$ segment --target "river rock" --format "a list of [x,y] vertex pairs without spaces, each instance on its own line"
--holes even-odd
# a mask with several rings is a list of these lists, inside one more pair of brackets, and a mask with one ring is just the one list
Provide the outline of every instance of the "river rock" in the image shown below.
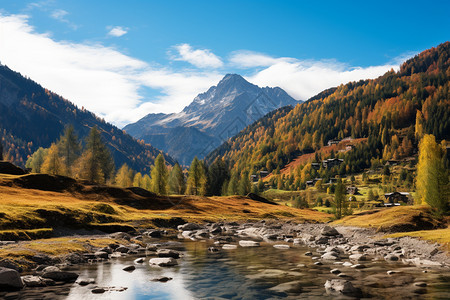
[[127,253],[131,250],[127,247],[122,245],[118,247],[115,250],[115,252],[126,253]]
[[332,237],[340,235],[338,231],[333,227],[327,225],[322,229],[321,234],[323,236],[327,236]]
[[296,245],[303,243],[301,242],[303,241],[299,238],[295,238],[294,240],[293,238],[293,244]]
[[43,269],[42,270],[43,273],[48,272],[57,272],[61,271],[58,267],[54,266],[48,266]]
[[118,252],[113,252],[110,257],[113,258],[119,258],[123,256],[125,254]]
[[157,277],[152,279],[152,281],[162,282],[166,282],[172,280],[172,278],[170,277],[163,276],[161,277]]
[[338,260],[340,258],[338,253],[334,252],[328,252],[324,254],[320,257],[323,259],[326,260]]
[[338,269],[333,269],[329,272],[332,274],[336,274],[336,275],[341,273],[342,272]]
[[81,278],[83,279],[79,279],[75,282],[82,286],[88,285],[89,284],[93,284],[95,283],[95,279],[93,278]]
[[69,282],[73,282],[78,278],[78,274],[74,273],[75,272],[59,271],[45,271],[45,270],[50,267],[47,267],[44,271],[42,275],[43,278],[47,278],[51,279],[55,281]]
[[131,238],[131,235],[127,233],[123,232],[116,232],[111,234],[110,233],[110,237],[114,239],[121,239],[128,240],[128,242]]
[[287,282],[279,284],[271,288],[269,288],[270,291],[278,293],[293,293],[298,294],[302,292],[302,282],[300,281],[290,281],[292,282]]
[[109,258],[108,253],[103,251],[97,251],[99,252],[95,252],[95,254],[94,254],[96,258],[107,259]]
[[101,294],[106,292],[106,290],[105,289],[100,287],[97,287],[91,290],[91,292],[95,294]]
[[357,253],[359,252],[360,253],[364,252],[365,248],[366,249],[371,247],[367,245],[355,245],[350,248],[350,252]]
[[351,268],[357,269],[361,269],[366,268],[366,266],[362,264],[354,264],[356,265],[352,265]]
[[137,268],[133,265],[129,265],[125,267],[122,269],[125,271],[131,272],[135,270]]
[[180,253],[174,250],[168,249],[158,249],[157,252],[158,257],[169,257],[176,258],[176,259],[180,257]]
[[329,239],[329,238],[325,236],[322,236],[318,237],[315,241],[316,244],[327,244]]
[[25,275],[27,276],[22,276],[22,280],[24,285],[28,287],[41,287],[46,286],[45,281],[44,283],[41,279],[41,277],[33,275]]
[[178,265],[177,260],[171,257],[161,257],[159,258],[153,258],[149,260],[149,264],[152,265],[156,265],[162,267],[168,267]]
[[386,261],[398,261],[399,259],[400,258],[396,255],[392,254],[389,254],[384,257]]
[[154,230],[149,230],[143,233],[145,235],[149,237],[158,238],[162,237],[164,233],[164,231],[160,230],[152,229]]
[[353,264],[350,262],[344,262],[342,265],[346,267],[351,267]]
[[183,225],[180,225],[177,227],[179,231],[191,231],[195,230],[202,229],[202,226],[198,225],[200,224],[192,223],[187,223]]
[[229,244],[224,244],[222,247],[222,249],[227,250],[232,250],[237,249],[237,245]]
[[353,254],[349,256],[349,259],[355,261],[367,261],[369,260],[369,256],[365,254]]
[[134,263],[135,263],[139,264],[144,263],[145,259],[146,258],[141,257],[136,259],[135,258]]
[[241,247],[259,247],[260,245],[260,243],[255,241],[247,240],[242,240],[238,242]]
[[419,287],[426,287],[427,285],[427,283],[425,282],[416,282],[415,281],[414,286]]
[[217,252],[220,250],[218,248],[214,247],[209,247],[208,250],[210,252]]
[[356,296],[360,294],[360,291],[354,287],[350,281],[341,279],[333,279],[331,280],[327,280],[325,284],[325,288],[328,294],[329,293],[338,293],[343,294],[347,296]]
[[289,245],[283,244],[277,244],[272,246],[275,248],[278,249],[289,249],[290,247]]

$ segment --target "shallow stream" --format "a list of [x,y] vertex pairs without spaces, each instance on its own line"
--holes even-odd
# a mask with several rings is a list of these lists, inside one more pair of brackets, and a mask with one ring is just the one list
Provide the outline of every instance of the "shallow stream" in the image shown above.
[[[398,262],[392,263],[381,260],[364,262],[365,268],[358,269],[343,265],[349,259],[343,259],[338,262],[320,260],[322,265],[315,264],[320,256],[317,250],[290,244],[290,249],[275,249],[271,243],[261,243],[260,247],[238,247],[233,250],[208,251],[208,247],[214,246],[211,241],[182,241],[177,248],[184,248],[183,255],[178,261],[179,265],[175,267],[153,267],[148,264],[149,256],[143,264],[133,263],[136,258],[145,256],[146,254],[127,256],[102,262],[75,266],[70,269],[80,274],[80,278],[94,278],[96,283],[81,287],[78,283],[53,288],[44,293],[37,288],[28,290],[28,296],[34,296],[29,293],[34,290],[36,297],[40,294],[42,299],[68,299],[72,300],[103,299],[274,299],[282,298],[295,299],[344,299],[348,297],[328,294],[323,284],[329,279],[349,279],[355,287],[361,289],[365,298],[378,299],[450,299],[450,270],[437,270],[413,267]],[[93,286],[118,288],[127,287],[125,291],[110,290],[102,294],[92,294]],[[163,276],[174,278],[167,282],[156,282],[151,280]],[[347,276],[342,277],[329,273],[333,269],[338,269]],[[131,272],[123,271],[124,266],[134,264],[137,268]],[[312,251],[312,256],[305,256],[307,251]],[[387,271],[396,271],[388,276]],[[154,243],[164,243],[153,239]]]

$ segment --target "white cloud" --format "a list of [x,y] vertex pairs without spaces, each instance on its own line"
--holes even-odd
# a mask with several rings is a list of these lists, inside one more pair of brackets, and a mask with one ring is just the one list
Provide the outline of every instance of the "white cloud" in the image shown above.
[[[178,73],[168,69],[160,69],[152,68],[149,64],[121,53],[115,49],[101,45],[92,45],[73,43],[65,41],[55,41],[47,34],[42,34],[35,32],[34,28],[28,24],[28,16],[18,15],[5,16],[0,14],[0,61],[12,69],[28,76],[45,87],[57,93],[78,105],[97,113],[108,121],[120,126],[136,121],[151,112],[171,112],[178,111],[190,103],[195,96],[215,83],[220,79],[220,75],[212,72],[194,72]],[[139,91],[143,87],[149,87],[160,91],[160,95],[150,102],[145,102]]]
[[68,21],[65,18],[66,15],[68,15],[68,12],[64,10],[60,9],[57,9],[51,12],[51,17],[58,20],[63,21]]
[[194,50],[190,45],[185,43],[186,44],[177,45],[173,47],[178,53],[175,55],[171,55],[171,59],[179,61],[185,61],[199,68],[218,68],[223,66],[222,60],[208,49],[198,49]]
[[128,29],[124,28],[120,26],[116,26],[112,28],[111,29],[108,33],[108,35],[116,37],[120,37],[128,33]]
[[299,100],[306,100],[311,97],[328,88],[352,81],[356,81],[362,79],[371,79],[380,76],[392,68],[397,70],[399,66],[393,63],[379,66],[361,67],[353,68],[333,60],[324,61],[304,60],[300,60],[293,58],[274,58],[264,54],[246,51],[239,51],[233,53],[229,60],[232,64],[241,68],[265,67],[252,75],[245,77],[251,82],[260,86],[279,86],[293,97]]
[[[155,66],[124,54],[113,48],[98,44],[87,44],[53,40],[49,34],[38,33],[29,23],[27,15],[4,15],[0,14],[0,62],[25,75],[47,88],[103,117],[108,121],[120,126],[136,121],[149,113],[162,112],[166,113],[177,112],[190,103],[197,94],[205,91],[220,80],[224,74],[214,69],[199,70],[195,69],[182,69],[176,71],[168,67]],[[280,86],[295,98],[305,100],[327,88],[351,81],[369,78],[375,78],[391,68],[398,68],[393,64],[363,68],[351,68],[335,61],[304,61],[293,58],[277,58],[264,54],[246,51],[233,52],[226,65],[208,49],[193,50],[187,43],[171,48],[179,50],[177,60],[185,60],[198,67],[224,67],[227,73],[235,71],[236,67],[241,68],[249,81],[262,86]],[[144,99],[142,88],[154,90],[157,95],[150,99]]]

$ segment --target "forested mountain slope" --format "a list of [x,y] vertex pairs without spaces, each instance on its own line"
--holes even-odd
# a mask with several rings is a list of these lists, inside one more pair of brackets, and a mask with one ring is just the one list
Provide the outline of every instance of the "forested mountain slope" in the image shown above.
[[[282,168],[300,154],[312,152],[323,147],[330,140],[348,137],[357,138],[367,137],[367,143],[361,143],[352,150],[340,155],[345,162],[335,168],[334,173],[341,174],[356,172],[370,166],[373,160],[390,159],[398,159],[412,154],[416,143],[415,134],[431,133],[439,140],[450,138],[450,96],[449,92],[450,62],[450,43],[447,42],[423,52],[402,64],[398,73],[392,70],[377,79],[352,82],[324,91],[306,102],[299,104],[287,114],[272,114],[251,125],[208,155],[207,161],[212,161],[218,157],[224,158],[235,172],[248,171],[252,173],[266,169],[270,172]],[[299,171],[295,178],[298,184],[306,179]]]
[[[48,147],[59,138],[66,125],[72,124],[80,139],[84,139],[88,135],[90,128],[96,125],[114,158],[116,167],[120,167],[123,163],[127,163],[133,170],[148,172],[152,163],[160,151],[150,145],[135,139],[115,126],[106,122],[84,108],[80,109],[68,100],[44,88],[35,82],[10,69],[6,66],[0,65],[0,135],[7,158],[19,165],[24,166],[28,156],[34,152],[38,147]],[[166,161],[173,164],[173,159],[166,155]]]

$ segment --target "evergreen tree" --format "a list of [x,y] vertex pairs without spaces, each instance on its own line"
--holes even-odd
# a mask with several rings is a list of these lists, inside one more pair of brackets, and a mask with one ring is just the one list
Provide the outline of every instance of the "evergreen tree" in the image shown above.
[[84,179],[93,182],[101,183],[105,182],[104,174],[101,167],[100,162],[96,157],[91,149],[86,149],[80,157],[75,164],[74,172],[78,178]]
[[1,137],[0,140],[0,161],[4,160],[3,159],[3,146],[1,141]]
[[73,176],[72,167],[80,155],[81,151],[81,146],[75,133],[72,125],[65,128],[64,134],[60,138],[58,145],[59,153],[62,159],[62,161],[67,172],[66,175],[69,176]]
[[[85,153],[90,150],[93,162],[89,165],[92,169],[95,166],[99,166],[103,175],[104,181],[108,179],[113,175],[114,167],[114,161],[109,150],[103,142],[99,131],[95,125],[90,131],[86,141],[86,146]],[[98,170],[91,169],[91,172],[99,173]],[[92,175],[87,177],[93,177]]]
[[335,199],[333,205],[333,210],[336,218],[339,219],[343,217],[343,216],[347,214],[347,206],[348,204],[346,200],[345,191],[345,187],[340,178],[339,177],[335,190]]
[[264,190],[265,188],[265,185],[262,179],[260,178],[258,181],[258,189],[261,194]]
[[424,122],[422,113],[418,110],[417,109],[416,115],[415,130],[415,134],[416,142],[419,142],[421,138],[422,138],[424,134],[423,123]]
[[194,157],[189,170],[187,182],[187,194],[194,195],[206,195],[206,188],[207,180],[204,166],[202,161],[198,160],[198,158]]
[[164,157],[161,152],[157,157],[155,161],[155,165],[152,167],[151,174],[152,191],[155,193],[162,195],[166,195],[167,193],[168,173],[167,166],[166,166]]
[[144,184],[143,183],[143,178],[141,173],[139,172],[137,173],[136,173],[133,179],[133,185],[134,187],[138,187],[143,188]]
[[417,173],[416,182],[419,204],[428,204],[434,209],[438,215],[442,215],[447,210],[449,203],[449,193],[448,170],[444,167],[445,151],[441,146],[437,144],[433,135],[426,134],[422,138],[419,145],[419,161],[417,167]]
[[45,159],[42,165],[42,173],[44,173],[54,175],[64,175],[66,172],[65,167],[59,155],[59,153],[57,145],[53,143],[49,149],[48,154]]
[[251,193],[255,194],[259,194],[260,192],[258,188],[258,185],[256,184],[252,184],[251,187]]
[[145,190],[151,191],[151,179],[149,175],[147,174],[146,173],[143,177],[142,182],[142,188],[147,189]]
[[126,163],[124,163],[120,169],[118,171],[115,178],[115,182],[117,186],[125,188],[128,187],[132,186],[133,182],[132,181],[132,175],[133,171],[130,169]]
[[208,171],[208,195],[221,195],[222,191],[222,187],[224,183],[229,177],[229,173],[227,165],[223,160],[218,158],[209,166]]
[[48,149],[45,149],[41,147],[39,147],[28,159],[26,163],[26,168],[31,168],[33,173],[40,173],[42,165],[48,153]]
[[181,195],[184,194],[185,189],[186,187],[184,175],[179,164],[177,162],[172,169],[169,176],[169,187],[170,193]]
[[237,175],[234,171],[228,183],[227,192],[228,195],[237,195],[238,193],[238,180]]
[[239,182],[238,189],[238,194],[241,195],[247,195],[251,190],[251,184],[249,178],[248,172],[244,171],[241,175],[241,178]]

